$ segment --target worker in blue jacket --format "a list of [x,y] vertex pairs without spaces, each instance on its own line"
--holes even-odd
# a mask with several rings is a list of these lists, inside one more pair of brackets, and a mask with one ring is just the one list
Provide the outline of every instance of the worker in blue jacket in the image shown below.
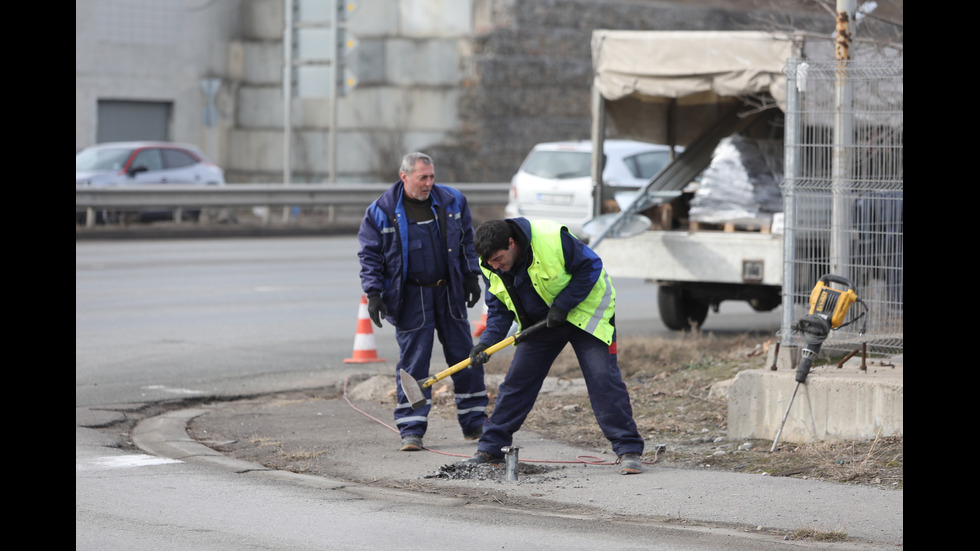
[[493,413],[487,421],[475,455],[467,463],[500,463],[504,458],[502,449],[513,445],[513,438],[530,412],[552,364],[566,345],[570,344],[578,360],[598,425],[616,453],[619,472],[628,475],[642,472],[643,440],[633,419],[630,398],[618,366],[615,324],[615,289],[597,254],[560,224],[554,221],[513,218],[486,221],[476,229],[474,240],[486,283],[487,326],[469,355],[473,364],[482,364],[489,359],[485,349],[505,337],[515,320],[523,330],[545,320],[546,328],[529,335],[517,345],[512,361],[499,390]]
[[[427,154],[416,152],[404,155],[399,171],[400,179],[368,206],[358,232],[361,286],[368,299],[368,312],[374,324],[380,327],[382,318],[395,327],[400,356],[396,369],[397,404],[393,417],[401,435],[401,451],[421,451],[431,405],[431,389],[425,389],[426,404],[414,409],[402,391],[399,370],[403,369],[417,381],[428,378],[436,332],[448,367],[467,359],[473,343],[466,308],[472,308],[479,300],[481,289],[479,283],[480,271],[473,243],[472,219],[467,200],[458,189],[435,184],[434,162]],[[477,440],[482,434],[488,400],[482,363],[452,374],[458,421],[465,439]]]

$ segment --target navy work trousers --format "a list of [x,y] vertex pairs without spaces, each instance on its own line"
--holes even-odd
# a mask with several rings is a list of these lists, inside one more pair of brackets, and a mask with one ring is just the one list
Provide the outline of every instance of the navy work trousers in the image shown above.
[[[467,359],[473,343],[468,320],[453,318],[448,307],[449,296],[446,286],[429,288],[406,283],[399,325],[395,335],[401,351],[397,369],[404,369],[419,383],[430,377],[430,363],[434,345],[434,334],[438,335],[446,364],[433,370],[433,374]],[[484,371],[482,366],[464,368],[451,376],[454,388],[458,422],[464,434],[476,432],[486,419],[488,399],[484,378]],[[394,414],[395,423],[402,437],[413,435],[423,436],[427,428],[427,418],[431,408],[431,388],[425,390],[426,403],[414,410],[402,391],[399,370],[397,376],[397,404]]]
[[579,362],[596,419],[605,437],[610,441],[617,456],[626,453],[643,453],[644,443],[637,430],[628,393],[618,366],[617,355],[603,341],[573,325],[566,323],[560,326],[539,331],[517,345],[510,367],[500,388],[494,410],[484,426],[484,432],[477,449],[496,457],[503,456],[502,447],[513,445],[513,434],[518,431],[530,412],[552,364],[566,344],[571,344]]

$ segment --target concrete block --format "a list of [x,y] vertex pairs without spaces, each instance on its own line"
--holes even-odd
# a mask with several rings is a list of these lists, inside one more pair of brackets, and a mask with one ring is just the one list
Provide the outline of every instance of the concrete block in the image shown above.
[[361,93],[342,98],[338,104],[338,129],[343,130],[360,130],[366,128],[391,130],[401,133],[411,130],[425,132],[440,132],[448,135],[457,129],[459,124],[457,105],[459,101],[459,91],[453,88],[445,87],[420,88],[387,86],[365,89]]
[[232,130],[229,134],[230,145],[228,151],[228,165],[242,171],[276,171],[280,174],[278,181],[281,181],[283,168],[283,132],[274,130],[263,131],[255,129],[256,130]]
[[[236,124],[243,130],[254,130],[275,128],[282,129],[284,122],[284,102],[280,88],[276,88],[252,86],[248,86],[238,89],[238,103],[236,113]],[[291,113],[294,122],[299,121],[299,114]]]
[[428,87],[442,85],[457,86],[461,80],[459,40],[453,39],[438,39],[416,40],[395,38],[385,42],[385,77],[388,82],[398,85],[424,86]]
[[738,373],[728,391],[728,437],[732,439],[774,439],[786,415],[786,419],[779,441],[801,443],[832,440],[870,440],[878,436],[899,436],[904,432],[903,405],[903,366],[870,366],[864,371],[850,364],[839,369],[834,365],[818,368],[809,374],[805,383],[796,388],[795,369],[761,370],[746,370]]
[[281,87],[283,76],[282,72],[283,54],[281,42],[247,41],[240,43],[241,53],[244,59],[243,77],[245,81],[251,85],[273,85]]
[[406,36],[425,37],[458,37],[467,35],[471,32],[473,19],[472,2],[417,0],[400,0],[398,3],[399,33]]
[[398,33],[400,5],[401,0],[372,0],[357,2],[357,8],[354,13],[349,15],[347,19],[348,28],[359,40],[369,36],[373,37],[394,35]]
[[800,359],[800,350],[798,346],[792,345],[771,345],[768,350],[767,360],[765,365],[770,368],[775,365],[778,371],[795,371]]
[[283,35],[284,15],[284,4],[282,0],[251,0],[242,4],[242,25],[247,36],[269,40],[281,40]]

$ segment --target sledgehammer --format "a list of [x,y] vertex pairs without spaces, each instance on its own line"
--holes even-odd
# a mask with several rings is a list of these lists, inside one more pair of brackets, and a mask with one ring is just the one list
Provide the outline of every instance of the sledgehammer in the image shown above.
[[[418,408],[426,402],[423,390],[431,387],[437,382],[456,373],[461,370],[470,366],[471,362],[469,358],[466,359],[434,375],[419,383],[404,369],[399,369],[401,389],[413,408]],[[526,329],[516,333],[487,348],[484,352],[489,356],[498,351],[512,344],[518,343],[526,337],[546,325],[546,320],[542,320]]]

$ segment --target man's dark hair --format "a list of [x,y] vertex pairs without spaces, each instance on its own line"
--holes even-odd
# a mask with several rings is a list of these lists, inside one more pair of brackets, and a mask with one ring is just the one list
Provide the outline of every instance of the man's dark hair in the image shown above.
[[485,260],[496,251],[508,248],[509,240],[512,236],[512,231],[510,225],[504,219],[495,219],[484,222],[476,230],[474,236],[474,247],[479,257],[483,260]]

